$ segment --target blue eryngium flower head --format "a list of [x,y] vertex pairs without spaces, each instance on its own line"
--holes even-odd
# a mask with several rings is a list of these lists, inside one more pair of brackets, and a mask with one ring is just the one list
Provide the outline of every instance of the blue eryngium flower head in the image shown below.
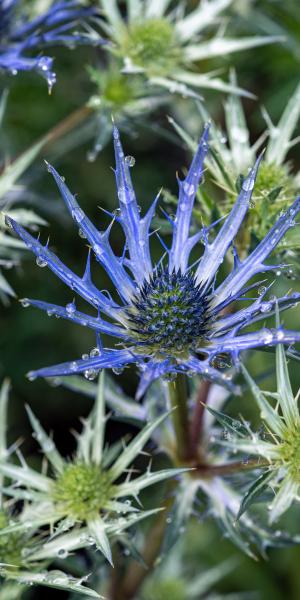
[[[282,343],[290,345],[300,340],[300,332],[266,328],[244,333],[243,329],[273,313],[277,304],[281,310],[300,301],[300,293],[266,300],[267,288],[244,308],[235,308],[236,301],[245,300],[245,293],[251,288],[257,289],[261,283],[247,284],[252,277],[275,268],[265,262],[287,230],[295,224],[295,216],[300,210],[300,196],[244,261],[240,261],[232,243],[248,209],[260,160],[258,159],[246,178],[235,204],[213,239],[210,230],[217,224],[190,235],[191,219],[195,197],[203,171],[203,163],[208,150],[208,138],[209,126],[206,126],[186,178],[179,182],[179,196],[175,219],[167,217],[172,227],[172,241],[169,248],[163,242],[163,255],[157,264],[153,264],[149,245],[150,227],[157,203],[157,197],[145,216],[141,216],[131,179],[128,158],[124,157],[118,130],[114,127],[115,172],[119,202],[118,214],[114,217],[122,227],[125,237],[125,247],[121,258],[115,255],[109,241],[110,229],[100,232],[86,216],[62,179],[53,167],[48,165],[72,217],[89,243],[96,259],[108,273],[118,293],[118,302],[99,290],[92,282],[89,255],[84,275],[80,277],[63,264],[54,253],[35,239],[22,227],[10,218],[9,223],[37,257],[37,264],[48,267],[75,292],[99,312],[96,317],[78,311],[74,302],[62,307],[36,300],[23,299],[23,306],[31,305],[95,330],[99,346],[84,358],[29,373],[32,379],[38,376],[50,377],[83,373],[91,379],[103,368],[122,369],[126,364],[137,363],[143,372],[137,394],[142,394],[153,379],[164,375],[171,377],[179,373],[195,373],[232,388],[228,375],[216,367],[217,358],[225,353],[235,365],[242,350],[270,346]],[[220,266],[231,245],[234,250],[234,264],[231,272],[222,282],[216,281]],[[201,242],[205,246],[202,256],[194,266],[190,264],[191,250]],[[99,340],[102,332],[117,339],[115,348],[103,348]]]
[[20,14],[19,5],[21,0],[0,0],[0,69],[15,74],[20,71],[36,71],[46,79],[50,91],[56,80],[56,76],[53,70],[53,58],[40,53],[41,48],[45,46],[61,44],[71,45],[85,43],[90,43],[91,39],[87,34],[71,32],[75,25],[97,13],[94,8],[82,6],[78,1],[68,0],[54,1],[48,10],[30,19],[25,10]]

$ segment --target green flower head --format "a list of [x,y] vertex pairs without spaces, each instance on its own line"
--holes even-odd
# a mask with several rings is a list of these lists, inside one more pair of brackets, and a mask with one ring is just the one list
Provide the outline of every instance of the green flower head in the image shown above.
[[[104,376],[102,372],[95,407],[85,422],[81,434],[77,436],[77,450],[72,460],[66,461],[59,453],[52,440],[44,430],[29,408],[28,412],[35,436],[52,468],[53,475],[40,474],[27,467],[14,465],[7,462],[0,464],[0,473],[13,481],[17,479],[21,487],[9,489],[9,493],[19,499],[26,499],[34,528],[56,526],[61,533],[40,545],[35,552],[30,554],[30,561],[49,560],[55,556],[67,556],[69,552],[92,545],[102,552],[108,561],[112,563],[111,539],[117,536],[140,520],[156,512],[157,509],[146,511],[139,510],[132,502],[132,498],[136,499],[141,490],[153,484],[180,473],[183,469],[167,469],[155,472],[148,471],[132,480],[128,468],[150,438],[153,432],[165,418],[166,413],[145,426],[133,440],[125,447],[119,443],[109,448],[104,448],[104,441],[106,418],[104,412]],[[22,527],[17,526],[17,531],[22,531]],[[8,531],[15,530],[13,525]]]

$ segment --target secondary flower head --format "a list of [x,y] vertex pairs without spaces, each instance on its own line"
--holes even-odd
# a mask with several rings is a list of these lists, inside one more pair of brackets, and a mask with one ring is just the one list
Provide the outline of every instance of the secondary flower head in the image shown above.
[[6,533],[27,531],[29,520],[35,530],[48,525],[51,530],[56,527],[55,534],[33,551],[28,553],[27,559],[33,564],[37,561],[48,560],[56,556],[64,558],[72,551],[94,545],[112,563],[110,542],[139,521],[157,512],[157,509],[145,511],[140,509],[132,503],[131,499],[137,499],[140,491],[158,482],[180,474],[183,469],[167,469],[151,472],[150,466],[142,475],[132,478],[129,467],[140,453],[156,429],[169,413],[164,414],[145,425],[128,445],[117,443],[108,448],[104,447],[105,427],[106,421],[104,403],[104,373],[100,378],[97,398],[94,409],[84,423],[81,434],[77,436],[77,450],[72,460],[67,461],[60,455],[53,441],[44,430],[29,408],[29,417],[37,440],[52,469],[52,473],[48,475],[38,473],[26,465],[16,466],[7,462],[0,464],[0,474],[19,483],[5,489],[6,494],[27,502],[27,519],[20,523],[12,524],[6,529]]
[[103,18],[100,22],[105,36],[111,43],[105,48],[121,61],[122,71],[129,74],[142,73],[151,85],[162,87],[173,93],[178,92],[184,95],[196,95],[192,88],[209,88],[220,91],[233,91],[237,93],[245,93],[238,87],[225,82],[214,72],[199,73],[197,67],[201,61],[226,55],[276,41],[281,38],[274,36],[268,37],[264,36],[237,38],[224,36],[225,28],[220,27],[216,33],[211,35],[212,28],[221,24],[225,12],[233,4],[233,0],[211,0],[207,2],[198,2],[193,10],[188,12],[184,2],[177,3],[177,8],[172,10],[171,0],[147,0],[143,2],[126,0],[124,14],[120,9],[117,0],[101,0],[100,5],[102,9]]
[[[215,368],[216,357],[226,354],[235,364],[242,350],[276,345],[280,342],[291,345],[300,339],[300,333],[279,328],[271,330],[264,328],[246,334],[243,329],[273,313],[276,302],[275,298],[266,299],[268,287],[244,308],[237,309],[231,314],[224,314],[224,309],[233,308],[249,289],[260,289],[262,282],[248,285],[249,280],[260,273],[273,270],[274,266],[265,262],[288,229],[295,225],[295,217],[300,209],[300,196],[281,217],[253,252],[241,263],[232,244],[249,207],[260,159],[250,171],[233,208],[213,238],[210,233],[216,224],[191,235],[190,230],[194,200],[203,171],[203,163],[208,150],[208,125],[206,127],[185,180],[179,180],[179,197],[175,219],[166,216],[172,228],[172,241],[169,248],[162,240],[163,254],[157,264],[153,264],[150,249],[150,225],[155,212],[158,198],[153,203],[145,216],[141,216],[130,175],[131,157],[125,157],[120,140],[118,130],[114,129],[116,168],[115,172],[119,202],[119,212],[114,218],[123,229],[125,240],[123,255],[119,257],[114,254],[109,241],[110,227],[100,233],[86,216],[62,179],[51,165],[47,167],[54,177],[72,217],[89,243],[97,261],[103,266],[113,282],[119,297],[119,302],[99,290],[92,282],[89,256],[83,277],[78,276],[64,265],[48,247],[43,245],[12,219],[7,219],[10,225],[36,255],[38,266],[48,267],[73,290],[98,310],[98,316],[91,316],[77,310],[74,301],[63,307],[35,300],[23,299],[23,306],[31,305],[94,330],[96,334],[105,333],[117,339],[117,344],[113,349],[103,348],[97,335],[98,347],[80,360],[72,361],[30,373],[30,379],[40,376],[49,377],[80,373],[92,379],[102,367],[119,369],[131,363],[137,363],[142,371],[138,395],[142,394],[152,380],[162,375],[175,376],[177,372],[196,373],[232,388],[228,375]],[[231,245],[235,256],[232,272],[222,281],[216,281],[224,258]],[[299,301],[299,294],[295,293],[278,299],[279,308],[286,308]],[[201,242],[204,246],[203,255],[192,265],[189,255]]]
[[[79,593],[83,596],[101,598],[95,591],[85,586],[87,577],[77,578],[61,571],[46,569],[57,555],[53,555],[45,560],[32,559],[32,555],[36,553],[41,547],[45,534],[40,532],[40,511],[45,515],[45,503],[41,507],[35,506],[33,512],[29,504],[24,503],[24,506],[20,508],[22,500],[27,500],[25,491],[14,488],[14,493],[10,494],[5,488],[5,476],[0,471],[0,563],[1,597],[6,598],[19,598],[21,586],[40,585],[57,589],[66,590]],[[6,441],[7,427],[7,408],[9,396],[9,381],[4,381],[0,389],[0,463],[3,468],[9,465],[10,455],[15,449],[15,445],[9,448]],[[48,451],[50,452],[49,446],[50,440],[48,437]],[[43,442],[47,441],[44,436]]]
[[[300,173],[292,174],[292,165],[287,159],[287,154],[294,145],[299,142],[299,138],[292,139],[300,114],[300,85],[298,85],[289,100],[278,122],[273,124],[266,110],[262,107],[262,114],[267,125],[266,129],[254,144],[250,144],[250,134],[241,100],[237,95],[231,94],[225,104],[225,130],[223,131],[213,122],[211,129],[211,141],[212,151],[206,163],[209,173],[213,180],[225,193],[224,198],[215,204],[216,214],[222,216],[226,215],[234,203],[237,189],[239,189],[247,171],[254,162],[257,150],[264,144],[265,148],[264,160],[260,168],[252,197],[251,206],[238,238],[238,247],[245,255],[248,251],[254,238],[260,241],[266,234],[280,212],[286,210],[300,189]],[[290,235],[288,239],[284,239],[277,250],[289,252],[300,248],[298,235]],[[188,145],[191,150],[195,151],[198,143],[171,118],[170,120],[180,136]],[[209,117],[208,113],[202,104],[198,104],[199,111],[205,122]],[[233,72],[231,78],[232,84],[236,84],[237,80]]]
[[237,439],[232,437],[231,441],[227,442],[228,446],[239,452],[244,452],[251,456],[257,456],[264,464],[265,472],[253,486],[253,496],[257,497],[259,493],[271,488],[274,496],[269,505],[269,518],[271,523],[277,521],[281,515],[289,509],[293,502],[299,501],[300,495],[300,415],[298,405],[299,392],[294,396],[290,382],[287,363],[283,347],[279,345],[276,349],[277,393],[265,393],[261,391],[244,367],[244,373],[257,404],[266,430],[262,436],[249,430],[248,435]]
[[53,68],[53,59],[40,53],[42,47],[60,44],[71,45],[85,43],[91,43],[91,37],[86,33],[71,33],[74,26],[82,21],[96,14],[95,9],[83,6],[79,2],[71,0],[54,1],[48,10],[43,13],[35,15],[31,18],[27,11],[20,11],[20,0],[1,0],[0,5],[0,69],[16,75],[20,71],[35,71],[41,75],[47,80],[49,92],[57,79]]

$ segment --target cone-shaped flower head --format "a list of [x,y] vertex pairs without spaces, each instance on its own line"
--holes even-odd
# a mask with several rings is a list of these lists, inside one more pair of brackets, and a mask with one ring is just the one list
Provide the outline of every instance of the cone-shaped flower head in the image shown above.
[[41,47],[60,44],[71,45],[85,43],[91,43],[91,37],[86,33],[71,33],[75,25],[96,14],[95,9],[83,6],[80,2],[69,0],[54,1],[46,11],[30,18],[30,13],[20,9],[21,2],[17,0],[1,0],[0,5],[0,69],[16,75],[20,71],[35,71],[46,79],[50,91],[56,80],[56,76],[53,70],[53,59],[40,53]]
[[[163,254],[157,264],[152,264],[149,228],[157,206],[157,197],[145,216],[141,216],[130,175],[130,157],[124,157],[118,131],[114,129],[116,168],[115,172],[119,202],[119,212],[114,218],[122,227],[125,237],[124,255],[119,257],[114,254],[109,241],[110,228],[100,233],[85,215],[78,203],[54,168],[48,165],[72,217],[89,243],[96,259],[104,268],[112,280],[119,296],[119,303],[98,289],[92,282],[89,257],[83,278],[76,275],[60,261],[48,247],[43,245],[12,219],[7,221],[36,255],[38,266],[48,266],[54,273],[98,311],[98,315],[94,316],[77,311],[74,301],[63,307],[35,300],[23,300],[24,307],[31,305],[95,330],[99,346],[82,359],[69,362],[30,373],[30,379],[40,376],[48,377],[80,373],[91,379],[103,368],[119,369],[131,363],[137,363],[143,372],[138,393],[141,395],[152,380],[162,375],[175,376],[177,372],[198,373],[223,385],[233,386],[226,375],[214,367],[215,358],[224,353],[235,363],[242,350],[276,345],[280,343],[292,344],[300,339],[300,332],[262,328],[250,333],[240,333],[244,328],[273,313],[276,301],[274,297],[266,300],[267,287],[245,307],[232,311],[234,303],[242,299],[248,289],[259,289],[259,283],[248,285],[249,280],[260,273],[275,269],[265,262],[288,229],[295,225],[295,217],[300,209],[300,196],[279,219],[263,240],[243,262],[238,259],[233,243],[248,209],[260,160],[256,162],[243,183],[241,191],[230,213],[221,225],[215,224],[191,235],[191,219],[195,197],[203,171],[203,162],[208,150],[208,126],[206,126],[186,178],[179,182],[179,196],[175,219],[167,218],[172,227],[172,240],[169,248],[162,240]],[[232,272],[222,281],[217,281],[219,270],[227,252],[232,245],[235,258]],[[102,332],[117,338],[117,345],[111,349],[102,348],[99,336]],[[299,301],[299,293],[279,298],[279,308],[286,308]],[[190,262],[191,251],[202,242],[205,251],[193,266]],[[217,225],[219,229],[213,238],[210,233]],[[224,315],[224,309],[230,308],[231,314]],[[102,318],[104,313],[110,320]]]
[[151,437],[153,432],[169,413],[166,413],[144,427],[127,446],[119,443],[104,449],[104,442],[106,418],[104,411],[104,372],[99,379],[99,387],[95,407],[84,424],[81,434],[77,436],[77,450],[72,460],[65,461],[51,440],[29,408],[29,416],[35,436],[52,468],[53,475],[39,474],[26,465],[16,466],[7,462],[0,464],[0,474],[19,484],[6,489],[6,493],[18,499],[27,500],[27,520],[22,524],[18,523],[6,529],[7,533],[26,531],[29,518],[34,528],[57,525],[55,538],[47,541],[34,552],[28,555],[27,561],[47,560],[56,555],[63,557],[73,550],[94,545],[104,554],[108,561],[112,562],[110,538],[115,537],[142,519],[158,511],[157,510],[143,511],[132,504],[131,498],[137,499],[141,490],[158,482],[179,474],[186,469],[167,469],[151,472],[149,467],[144,474],[132,478],[129,468]]
[[270,513],[269,518],[271,523],[277,521],[282,514],[289,509],[294,501],[299,501],[300,483],[300,415],[298,405],[299,392],[295,397],[292,391],[289,376],[287,362],[283,346],[279,345],[276,349],[277,393],[263,393],[243,366],[243,371],[260,411],[266,431],[263,436],[249,431],[250,436],[237,439],[233,438],[225,444],[237,451],[245,452],[247,455],[259,457],[263,462],[267,462],[266,472],[258,481],[257,489],[262,493],[266,488],[270,487],[275,495],[269,506]]

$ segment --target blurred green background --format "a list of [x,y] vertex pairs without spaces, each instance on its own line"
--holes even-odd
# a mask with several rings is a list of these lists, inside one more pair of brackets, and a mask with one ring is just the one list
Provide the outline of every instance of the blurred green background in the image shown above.
[[[9,439],[24,438],[24,452],[32,456],[37,450],[25,416],[24,404],[29,403],[46,428],[54,431],[59,448],[66,454],[73,451],[73,437],[66,432],[78,425],[78,418],[87,414],[91,407],[91,400],[72,393],[59,387],[51,387],[44,381],[29,382],[24,375],[29,370],[78,357],[94,346],[93,333],[66,322],[57,320],[31,308],[23,309],[17,301],[12,301],[8,308],[0,307],[0,379],[7,375],[12,381],[11,401],[9,407]],[[84,104],[95,90],[89,81],[85,64],[91,64],[103,68],[98,50],[84,48],[71,52],[66,49],[54,49],[58,82],[50,97],[43,79],[27,74],[0,80],[0,85],[10,89],[3,136],[0,143],[1,150],[6,157],[14,157],[54,126]],[[284,1],[266,0],[260,2],[238,2],[235,25],[238,31],[256,33],[266,31],[267,25],[285,28],[290,37],[286,43],[264,47],[234,56],[240,85],[256,94],[260,103],[265,105],[274,121],[278,119],[299,80],[300,66],[300,43],[299,0]],[[268,560],[255,562],[243,556],[226,540],[210,521],[192,528],[191,537],[195,568],[214,564],[231,555],[239,556],[240,561],[237,568],[218,585],[219,590],[229,593],[255,590],[262,599],[300,598],[299,547],[270,551]],[[155,133],[142,124],[135,127],[134,136],[123,136],[126,154],[135,156],[136,160],[132,173],[141,208],[147,207],[161,186],[177,194],[175,171],[187,166],[190,156],[182,144]],[[87,160],[87,154],[93,143],[91,139],[84,144],[76,146],[54,162],[92,221],[101,228],[109,222],[99,207],[114,211],[117,199],[114,184],[112,144],[108,145],[93,163]],[[41,239],[45,242],[49,234],[51,245],[63,261],[80,274],[84,268],[87,251],[84,240],[80,238],[65,209],[55,185],[43,162],[43,158],[53,158],[53,151],[42,152],[24,179],[28,190],[34,194],[33,203],[35,211],[43,216],[50,224],[41,231]],[[72,300],[71,292],[46,269],[37,268],[32,255],[26,254],[22,267],[10,272],[9,280],[19,297],[37,298],[64,305]],[[257,102],[246,99],[245,104],[253,142],[264,128]],[[206,93],[204,101],[217,122],[223,124],[222,95]],[[248,363],[252,373],[260,373],[274,366],[273,358],[256,352]],[[137,378],[131,369],[117,379],[128,392],[134,392]],[[30,592],[32,598],[65,598],[62,592],[36,589]],[[156,126],[168,130],[167,106],[152,116]],[[252,417],[251,399],[246,395],[235,408],[247,417]],[[294,509],[286,522],[299,534],[300,512]],[[110,286],[107,277],[93,264],[95,279],[103,289]],[[300,169],[300,148],[296,146],[290,154],[294,171]],[[300,385],[299,366],[294,363],[291,367],[295,391]],[[181,112],[189,119],[192,101],[182,100]],[[112,243],[117,252],[121,250],[118,231],[112,231]],[[246,28],[243,16],[250,8],[258,10],[256,19],[249,17]],[[294,327],[299,310],[286,317],[285,322]],[[283,279],[278,284],[282,291],[289,289],[291,283]],[[64,152],[64,137],[55,149]],[[25,190],[22,201],[30,200],[29,195]],[[272,375],[265,385],[273,386]],[[227,69],[229,64],[225,57],[223,66]],[[292,282],[292,286],[299,289],[299,283]],[[268,18],[266,22],[260,17],[261,13]],[[111,436],[117,434],[111,426]],[[200,124],[194,134],[200,131]]]

